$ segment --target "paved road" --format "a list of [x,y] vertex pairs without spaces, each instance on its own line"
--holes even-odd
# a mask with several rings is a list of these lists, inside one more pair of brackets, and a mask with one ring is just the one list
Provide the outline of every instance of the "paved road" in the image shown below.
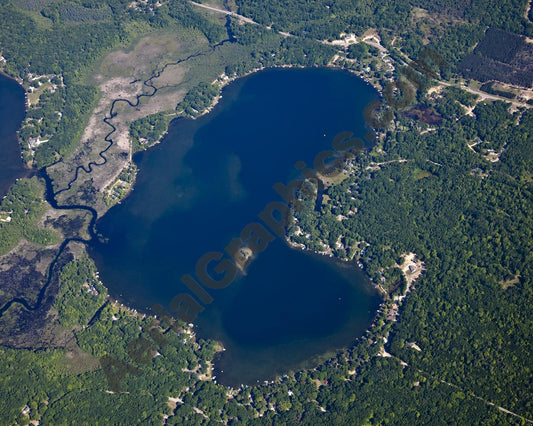
[[[191,0],[191,4],[208,10],[223,14],[232,16],[238,19],[243,22],[256,25],[262,26],[268,29],[272,29],[271,27],[265,26],[251,19],[231,11],[226,10],[203,4],[197,3]],[[277,33],[285,37],[289,37],[293,35],[286,32],[281,31],[277,31]]]
[[221,9],[207,5],[198,3],[191,1],[190,3],[196,6],[216,12],[221,13],[235,17],[244,22],[257,25],[261,25],[251,19],[238,14],[237,13]]
[[480,96],[481,100],[489,99],[494,100],[500,100],[512,104],[516,107],[520,107],[531,108],[531,106],[524,102],[521,102],[503,97],[495,95],[489,94],[485,92],[459,84],[448,83],[443,81],[438,81],[439,84],[450,87],[450,86],[454,87],[458,87],[470,93]]

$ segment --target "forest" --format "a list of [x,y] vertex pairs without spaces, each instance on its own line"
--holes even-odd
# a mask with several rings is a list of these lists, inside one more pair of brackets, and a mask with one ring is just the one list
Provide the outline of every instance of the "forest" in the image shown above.
[[37,224],[47,209],[47,205],[43,200],[44,185],[35,177],[31,179],[19,180],[12,186],[0,205],[0,254],[5,254],[14,248],[21,238],[40,245],[47,245],[56,244],[60,242],[58,234],[53,231],[48,229],[44,229]]
[[[185,28],[200,30],[213,46],[226,39],[235,40],[232,31],[239,34],[237,40],[243,46],[253,46],[251,54],[235,64],[229,65],[226,71],[227,75],[242,75],[254,69],[288,63],[307,66],[328,64],[335,50],[311,39],[293,40],[283,40],[272,31],[265,30],[249,39],[242,35],[258,31],[232,22],[226,27],[206,17],[185,1],[173,1],[156,8],[156,2],[141,2],[135,9],[125,0],[108,1],[106,7],[97,2],[79,2],[29,1],[18,3],[11,1],[0,4],[0,43],[2,55],[6,60],[5,72],[14,77],[20,78],[29,86],[33,84],[32,76],[55,76],[61,83],[56,91],[41,95],[38,105],[32,108],[21,134],[26,160],[36,169],[50,165],[68,156],[77,144],[88,119],[88,115],[96,105],[98,94],[95,88],[86,84],[86,74],[104,54],[114,48],[124,47],[141,33],[179,25]],[[219,90],[198,85],[179,106],[189,115],[196,115],[207,106]],[[28,140],[39,136],[47,142],[35,147],[28,146]],[[56,114],[59,109],[62,113],[61,118]]]
[[[131,310],[110,298],[92,260],[72,242],[50,272],[52,280],[42,308],[43,322],[60,339],[50,346],[0,345],[0,424],[162,424],[304,424],[308,425],[429,424],[524,424],[533,419],[531,341],[533,193],[533,112],[501,102],[479,102],[478,97],[453,86],[429,94],[430,76],[417,74],[419,86],[415,97],[401,104],[390,93],[387,125],[375,130],[381,137],[365,151],[345,160],[343,178],[326,185],[319,204],[313,197],[303,198],[287,237],[309,250],[322,251],[327,246],[336,257],[360,264],[374,284],[382,287],[387,294],[374,322],[364,336],[314,368],[278,377],[271,383],[232,389],[213,382],[211,374],[220,344],[196,338],[193,327],[162,316],[158,318]],[[41,135],[51,139],[35,149],[34,168],[43,168],[72,153],[100,94],[86,82],[86,74],[110,49],[125,47],[144,32],[179,25],[202,32],[212,46],[227,40],[247,53],[224,68],[228,77],[243,75],[255,69],[281,65],[326,66],[337,50],[323,40],[337,40],[341,32],[361,35],[372,27],[397,64],[415,57],[428,45],[450,65],[440,70],[439,78],[452,81],[472,57],[504,62],[521,52],[523,36],[533,36],[532,24],[525,17],[526,1],[490,0],[420,2],[397,0],[388,3],[314,0],[298,1],[235,0],[239,13],[273,29],[242,23],[231,17],[218,22],[185,1],[73,0],[11,0],[0,3],[0,52],[6,60],[4,72],[38,88],[30,76],[50,76],[57,89],[41,94],[20,132],[22,142]],[[7,254],[22,238],[40,247],[60,244],[59,233],[41,225],[46,209],[43,182],[35,177],[18,181],[0,204],[0,254]],[[133,122],[129,130],[136,151],[160,139],[175,111],[159,112]],[[347,48],[345,66],[359,71],[367,66],[382,79],[406,77],[406,67],[389,73],[376,66],[377,48],[360,43]],[[204,81],[189,92],[176,109],[193,116],[203,111],[217,95],[219,89]],[[401,305],[395,297],[406,292],[406,281],[399,268],[406,253],[413,252],[426,268]],[[2,319],[13,331],[28,324],[9,324],[25,308],[15,304]],[[493,35],[503,34],[517,49],[500,51]],[[119,179],[134,180],[133,172],[128,169]],[[287,31],[293,36],[283,37],[274,31]]]
[[172,118],[172,114],[168,112],[160,112],[135,120],[130,126],[130,137],[132,141],[134,152],[145,150],[151,145],[159,140],[166,131]]
[[[66,418],[76,418],[80,424],[99,422],[158,424],[163,414],[168,424],[207,424],[214,422],[269,424],[365,424],[370,423],[513,424],[514,419],[477,398],[481,397],[529,418],[533,409],[529,400],[530,368],[531,319],[527,314],[531,296],[531,191],[533,113],[524,110],[511,115],[504,103],[480,104],[475,108],[476,121],[463,113],[475,97],[451,88],[441,100],[427,98],[427,106],[437,109],[445,121],[440,129],[420,135],[422,123],[397,117],[403,129],[389,133],[383,144],[351,160],[355,173],[327,190],[328,199],[319,211],[300,211],[299,223],[319,241],[334,242],[342,232],[346,241],[366,241],[370,246],[356,254],[373,280],[393,283],[397,274],[387,272],[405,250],[413,251],[427,264],[427,270],[407,299],[398,322],[387,321],[381,313],[370,331],[352,347],[314,369],[279,378],[272,384],[230,390],[198,377],[208,372],[215,355],[214,342],[196,341],[185,324],[171,324],[133,313],[105,301],[105,289],[99,286],[94,265],[88,258],[70,261],[60,272],[60,290],[55,303],[61,325],[72,329],[83,356],[68,349],[32,351],[2,348],[3,371],[13,372],[2,378],[1,397],[5,404],[2,421],[25,423],[37,418],[43,424],[62,424]],[[468,142],[495,134],[509,135],[508,148],[494,164],[466,147]],[[390,335],[385,349],[399,359],[378,357],[383,335]],[[340,222],[331,216],[348,213],[346,209],[358,209],[353,219]],[[392,162],[369,171],[377,162],[405,159],[406,163]],[[414,351],[406,342],[416,342],[422,352]],[[484,145],[499,147],[487,140]]]
[[[418,288],[407,300],[399,321],[391,330],[390,352],[408,363],[486,398],[531,416],[532,406],[528,397],[531,374],[522,374],[531,368],[531,319],[527,306],[532,302],[531,279],[532,188],[530,175],[533,159],[529,146],[533,133],[533,113],[529,110],[510,114],[505,103],[479,104],[473,111],[475,119],[467,115],[455,92],[447,93],[447,101],[426,101],[442,114],[445,120],[441,127],[420,136],[415,122],[409,120],[402,125],[409,130],[390,132],[380,148],[363,157],[350,176],[325,192],[328,201],[318,210],[309,202],[310,209],[296,212],[301,233],[294,241],[308,245],[311,250],[331,246],[341,237],[375,282],[387,286],[394,285],[396,279],[392,273],[402,253],[413,251],[429,266]],[[497,162],[486,160],[487,152],[499,152],[506,147]],[[423,348],[421,353],[410,349],[405,343],[415,341]],[[458,111],[444,107],[448,102],[460,107]],[[336,217],[340,214],[348,218],[340,222]],[[477,149],[468,149],[474,140]],[[346,257],[344,249],[336,255]]]
[[485,36],[473,52],[467,55],[461,62],[458,68],[462,75],[468,78],[473,78],[483,82],[491,80],[496,80],[526,87],[531,87],[533,83],[533,71],[531,71],[533,63],[533,49],[530,43],[527,42],[525,37],[505,31],[492,28],[486,31]]
[[200,83],[188,92],[184,99],[176,107],[177,111],[191,117],[196,117],[202,114],[212,103],[214,98],[218,95],[219,91],[218,87],[212,84]]
[[[60,277],[61,295],[56,301],[60,323],[73,328],[76,343],[83,352],[72,347],[34,351],[0,348],[2,370],[11,372],[2,376],[0,391],[3,408],[0,417],[3,423],[27,424],[32,420],[39,420],[40,424],[67,424],[70,418],[81,424],[160,424],[163,416],[168,424],[193,424],[204,425],[222,421],[231,424],[306,424],[310,425],[383,423],[470,424],[473,417],[480,424],[508,424],[511,419],[503,413],[479,400],[470,392],[444,384],[437,378],[416,368],[402,366],[396,359],[377,357],[382,331],[390,328],[381,317],[371,330],[351,348],[345,350],[317,368],[281,377],[271,384],[230,389],[199,377],[208,373],[216,351],[214,343],[195,339],[185,324],[173,327],[140,314],[135,314],[113,303],[102,303],[101,295],[90,294],[80,283],[95,283],[94,264],[88,258],[73,260],[64,267]],[[60,307],[70,299],[72,308],[67,311]],[[81,298],[84,303],[72,304],[72,298]]]

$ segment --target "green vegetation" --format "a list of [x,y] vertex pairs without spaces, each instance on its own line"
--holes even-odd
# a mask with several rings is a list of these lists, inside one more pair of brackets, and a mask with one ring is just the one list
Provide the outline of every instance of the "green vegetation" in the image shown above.
[[[416,98],[416,114],[399,114],[372,151],[346,161],[342,177],[330,181],[318,207],[314,193],[301,201],[289,238],[307,248],[361,264],[370,277],[390,294],[370,330],[353,347],[340,352],[324,365],[276,380],[275,384],[228,389],[209,380],[216,344],[197,340],[183,324],[173,326],[105,302],[106,290],[99,282],[93,262],[83,255],[53,270],[58,283],[49,322],[73,333],[65,349],[13,349],[0,347],[0,424],[27,424],[34,419],[43,424],[160,424],[164,415],[168,424],[451,424],[507,424],[524,421],[499,410],[489,402],[533,420],[531,396],[532,286],[533,112],[522,110],[510,114],[508,103],[477,103],[477,97],[452,86],[436,95],[425,95],[429,82],[423,79]],[[441,70],[441,78],[450,79],[459,64],[477,66],[473,75],[479,79],[481,71],[496,75],[523,52],[523,38],[499,30],[532,37],[533,27],[524,16],[525,2],[500,1],[375,2],[267,1],[237,0],[238,12],[264,25],[243,24],[229,17],[226,26],[185,1],[97,1],[11,0],[0,3],[0,46],[8,74],[22,78],[26,85],[43,88],[20,133],[22,141],[50,139],[35,147],[34,167],[44,167],[73,152],[99,93],[81,80],[106,53],[149,31],[169,29],[176,25],[203,33],[210,45],[198,62],[187,88],[193,88],[177,108],[193,117],[209,106],[219,90],[209,83],[224,70],[231,78],[262,67],[285,65],[324,66],[339,52],[344,66],[362,72],[368,68],[382,86],[401,70],[384,67],[376,47],[360,42],[341,52],[319,40],[337,40],[342,31],[360,36],[371,27],[396,64],[417,56],[425,45],[435,49],[451,66]],[[0,255],[9,252],[21,238],[43,245],[59,243],[58,235],[37,225],[47,208],[38,178],[17,181],[0,206]],[[130,132],[135,152],[160,139],[171,118],[170,112],[159,112],[131,123]],[[414,252],[427,268],[400,307],[394,298],[408,289],[400,268],[405,253]],[[112,203],[127,193],[136,172],[129,166],[111,186]],[[437,124],[424,121],[417,113],[430,110],[439,120]],[[498,67],[484,70],[481,59],[490,58]],[[212,47],[228,37],[236,42]],[[8,314],[24,312],[17,304]],[[284,37],[275,31],[287,31],[296,36]],[[385,349],[392,357],[378,356]],[[465,108],[476,106],[469,116]]]
[[34,167],[41,168],[71,153],[78,143],[87,122],[83,117],[95,107],[97,99],[97,90],[91,86],[72,85],[67,87],[62,87],[52,94],[42,94],[36,107],[29,109],[27,124],[21,129],[21,140],[28,143],[29,151],[25,153],[27,160],[32,150],[31,137],[49,141],[35,147]]
[[[441,1],[430,4],[426,2],[407,2],[403,0],[397,0],[384,4],[373,2],[355,5],[347,0],[331,2],[324,2],[320,0],[296,1],[289,2],[278,0],[263,3],[249,0],[236,0],[240,14],[247,16],[264,25],[302,37],[318,40],[336,40],[341,32],[354,33],[360,37],[368,28],[376,28],[382,44],[387,48],[398,49],[411,58],[416,57],[421,50],[428,45],[438,51],[451,65],[452,70],[464,58],[483,37],[484,30],[488,27],[496,28],[531,37],[533,33],[533,25],[524,16],[525,4],[508,0],[501,2],[496,0],[471,2],[467,1],[453,2]],[[520,73],[516,78],[524,81],[525,71]],[[359,46],[350,49],[361,49]],[[417,13],[421,13],[421,17],[417,17]],[[417,10],[412,6],[418,6]]]
[[362,60],[366,59],[370,57],[374,57],[378,55],[379,51],[378,49],[365,43],[356,43],[358,44],[353,44],[349,46],[347,57],[351,59],[355,59]]
[[490,83],[484,83],[484,84],[480,86],[480,90],[487,93],[496,95],[505,98],[509,99],[513,99],[517,97],[514,93],[506,92],[508,91],[499,90],[494,87],[496,83],[492,82],[492,83],[488,82]]
[[[312,202],[305,203],[311,208],[296,213],[301,234],[292,239],[312,249],[331,247],[338,256],[342,255],[334,244],[339,239],[344,243],[343,250],[351,250],[359,240],[370,244],[356,250],[356,255],[374,281],[393,291],[398,277],[388,273],[403,252],[414,252],[426,263],[427,269],[415,292],[408,297],[399,322],[394,326],[389,351],[412,366],[531,418],[533,407],[526,395],[531,377],[531,357],[532,321],[527,309],[533,301],[531,281],[532,277],[532,184],[533,158],[527,146],[533,136],[533,111],[521,111],[511,115],[503,102],[478,105],[473,112],[476,117],[463,116],[457,121],[457,111],[439,109],[445,120],[442,126],[421,136],[414,122],[399,122],[399,130],[389,133],[379,151],[375,149],[370,157],[364,156],[350,168],[349,177],[326,191],[327,201],[316,211]],[[498,161],[485,159],[487,151],[498,152],[506,146]],[[457,99],[456,91],[450,91],[451,99],[439,100],[435,107]],[[405,343],[415,341],[422,347],[422,352],[411,349]],[[476,151],[467,147],[475,140],[480,141]],[[514,280],[515,284],[507,288],[502,283]],[[348,217],[340,222],[336,218],[338,214]]]
[[219,89],[216,85],[204,83],[200,83],[188,92],[183,101],[180,102],[177,106],[177,110],[189,116],[196,117],[203,113],[212,103],[215,97],[218,95]]
[[[33,121],[24,131],[24,138],[39,136],[50,141],[36,148],[35,159],[35,166],[39,168],[50,164],[69,152],[79,139],[86,122],[84,119],[94,106],[97,94],[95,88],[80,85],[77,79],[81,71],[96,61],[102,53],[128,36],[119,23],[107,22],[80,23],[79,25],[68,25],[53,13],[50,28],[43,28],[35,23],[34,16],[8,2],[0,4],[0,44],[2,48],[2,54],[7,60],[5,72],[26,80],[29,72],[34,75],[62,75],[66,87],[44,97],[36,112],[37,120],[41,118],[39,109],[43,108],[43,122],[39,123]],[[25,5],[31,8],[44,6],[43,1]],[[58,118],[56,111],[62,112],[63,116]],[[41,17],[47,14],[43,11]],[[58,55],[57,51],[64,52]]]
[[[27,424],[31,420],[39,420],[41,424],[64,424],[74,419],[80,424],[159,424],[164,414],[168,424],[207,424],[215,422],[253,424],[289,424],[300,423],[308,425],[388,423],[433,423],[436,414],[445,423],[469,424],[472,417],[484,424],[503,424],[509,419],[505,414],[477,399],[469,393],[449,386],[412,368],[403,368],[396,359],[376,357],[380,346],[375,340],[385,327],[382,320],[354,349],[345,351],[315,369],[277,380],[274,384],[240,388],[233,390],[199,378],[208,374],[214,352],[213,342],[195,341],[187,329],[166,330],[165,325],[107,304],[92,324],[75,333],[78,344],[92,356],[62,349],[35,351],[0,348],[2,370],[11,372],[0,377],[0,397],[4,404],[0,418],[3,423]],[[83,262],[71,262],[67,267],[74,275],[90,279],[93,273],[90,267],[80,267]],[[101,369],[93,361],[99,356]]]
[[22,237],[30,242],[42,245],[50,245],[60,243],[59,235],[55,231],[39,228],[38,222],[47,209],[47,205],[43,199],[43,194],[44,188],[37,178],[18,180],[12,187],[0,205],[0,254],[5,254],[15,247]]
[[[261,2],[250,0],[237,0],[239,13],[265,25],[272,25],[277,29],[298,35],[322,40],[330,38],[334,39],[343,31],[359,34],[369,28],[378,28],[385,33],[391,31],[404,37],[410,32],[416,40],[427,36],[427,31],[436,32],[436,28],[430,28],[440,20],[442,24],[451,18],[483,27],[491,26],[531,36],[533,27],[524,16],[525,7],[524,2],[502,1],[491,0],[487,1],[440,1],[429,4],[423,1],[407,2],[403,0],[394,0],[386,4],[370,2],[354,5],[352,1],[344,0],[332,2],[325,2],[321,0],[291,1],[276,0],[267,2]],[[434,15],[436,19],[411,24],[412,6],[416,6]]]
[[231,63],[226,66],[225,73],[229,76],[241,76],[251,71],[263,68],[289,64],[297,66],[324,66],[329,63],[335,52],[334,48],[312,39],[304,38],[282,37],[273,31],[250,24],[237,23],[233,18],[230,23],[230,33],[235,39],[238,45],[246,47],[250,54],[239,63]]
[[[223,26],[215,24],[200,14],[186,2],[174,1],[157,8],[152,1],[138,7],[130,7],[130,1],[114,0],[105,5],[95,2],[68,1],[64,2],[27,1],[20,4],[14,1],[3,2],[0,6],[0,44],[2,54],[6,60],[5,72],[31,84],[31,76],[61,75],[65,86],[43,96],[38,105],[31,109],[29,119],[23,130],[22,137],[24,143],[35,137],[49,141],[36,146],[27,146],[26,160],[31,160],[31,151],[35,150],[34,167],[39,168],[49,165],[71,153],[77,145],[90,113],[96,104],[98,94],[95,88],[82,84],[81,78],[105,53],[113,48],[124,45],[130,40],[139,35],[139,31],[147,31],[172,26],[177,18],[182,27],[200,29],[212,43],[220,41],[227,34]],[[39,24],[44,20],[48,23],[44,26]]]
[[150,146],[159,141],[162,136],[166,131],[171,120],[172,120],[173,116],[170,112],[159,112],[137,120],[130,125],[130,136],[133,143],[133,152],[141,151],[146,149]]
[[111,8],[105,4],[102,8],[95,2],[91,4],[91,2],[84,2],[90,6],[85,8],[85,6],[75,2],[62,2],[60,3],[52,3],[44,8],[41,13],[44,16],[55,22],[76,23],[102,21],[110,21],[113,17]]
[[137,170],[137,166],[133,163],[132,163],[122,171],[118,177],[118,179],[126,183],[133,184],[135,179],[135,177]]
[[496,80],[526,87],[530,87],[533,83],[532,61],[533,53],[533,48],[525,37],[509,32],[491,28],[486,31],[485,36],[481,42],[477,45],[473,53],[466,56],[458,68],[462,75],[467,78],[472,78],[483,82],[492,80]]
[[86,257],[69,263],[61,270],[60,277],[60,289],[53,306],[57,309],[59,315],[58,324],[71,329],[77,325],[86,325],[96,312],[99,307],[103,304],[106,297],[107,291],[99,281],[96,274],[96,268],[92,260]]
[[[14,1],[5,2],[0,5],[0,44],[6,63],[5,72],[22,79],[29,85],[34,85],[33,76],[51,76],[62,83],[41,95],[38,103],[30,108],[28,119],[20,134],[26,150],[25,157],[36,168],[45,167],[71,154],[78,143],[90,113],[96,105],[98,94],[94,87],[83,84],[82,79],[101,57],[105,53],[114,48],[125,45],[140,34],[156,30],[174,27],[178,24],[182,28],[200,30],[212,45],[222,41],[229,36],[226,28],[215,20],[207,18],[186,1],[172,1],[160,6],[152,1],[133,4],[124,0],[113,0],[108,6],[90,2],[25,2],[16,5]],[[261,35],[251,35],[257,28],[251,29],[246,25],[232,23],[229,30],[234,32],[242,48],[233,48],[231,52],[221,51],[223,65],[228,75],[241,75],[255,68],[291,63],[299,65],[326,65],[332,57],[334,49],[311,40],[284,40],[272,31],[262,30],[269,35],[263,41]],[[196,86],[182,107],[190,115],[196,115],[195,111],[204,110],[218,90],[209,86],[201,77],[203,72],[195,76]],[[158,116],[153,132],[160,133],[163,122]],[[43,143],[29,143],[38,137]],[[39,23],[44,19],[48,23],[44,26]],[[252,47],[253,40],[258,42]]]
[[[398,117],[395,128],[374,151],[349,160],[347,177],[327,189],[320,209],[304,200],[309,209],[298,211],[298,226],[312,235],[312,241],[329,245],[341,238],[347,253],[352,251],[375,281],[397,294],[405,289],[398,267],[402,253],[414,251],[428,267],[403,305],[399,322],[387,316],[397,308],[393,299],[386,302],[373,327],[356,345],[314,369],[291,375],[272,384],[229,390],[208,380],[215,343],[196,341],[182,325],[178,327],[107,305],[87,324],[104,300],[87,292],[84,283],[96,283],[94,264],[86,258],[69,263],[60,274],[60,292],[55,304],[59,312],[59,323],[75,329],[77,345],[93,359],[99,359],[100,365],[80,371],[82,359],[63,350],[29,351],[2,349],[2,369],[11,372],[1,378],[0,395],[5,404],[1,419],[3,424],[38,419],[44,424],[59,424],[74,418],[80,423],[159,423],[164,414],[169,424],[224,422],[268,424],[398,424],[434,423],[436,417],[445,424],[508,424],[515,419],[476,397],[480,397],[528,418],[533,411],[527,396],[530,366],[531,319],[526,314],[532,301],[531,286],[531,190],[533,113],[522,110],[512,117],[504,103],[479,104],[473,112],[480,120],[472,120],[459,109],[442,109],[443,126],[421,136],[417,122]],[[508,143],[498,162],[491,163],[467,147],[469,141],[491,134],[508,135]],[[426,99],[427,106],[472,104],[473,96],[449,88],[439,100]],[[387,351],[409,364],[403,367],[397,359],[378,357],[384,336],[388,336]],[[413,350],[412,341],[422,350]],[[339,221],[337,215],[349,217]]]
[[125,198],[130,192],[135,181],[137,170],[136,164],[132,162],[128,166],[123,169],[117,178],[109,187],[106,191],[104,197],[104,201],[108,207],[111,207]]

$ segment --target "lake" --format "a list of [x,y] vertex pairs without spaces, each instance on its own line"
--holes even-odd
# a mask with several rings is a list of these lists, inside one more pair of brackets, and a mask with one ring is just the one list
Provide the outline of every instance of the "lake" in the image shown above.
[[0,73],[0,196],[4,196],[16,180],[26,175],[28,171],[21,158],[21,151],[16,132],[19,130],[21,123],[25,116],[25,91],[22,86],[12,79]]
[[[360,136],[366,134],[362,111],[368,103],[378,98],[376,91],[360,79],[345,71],[325,69],[273,69],[260,72],[231,83],[223,91],[223,97],[212,112],[195,120],[182,118],[173,121],[162,143],[136,157],[139,168],[135,189],[125,201],[111,209],[97,224],[97,229],[108,241],[92,243],[90,252],[111,295],[126,304],[146,311],[155,301],[165,305],[178,293],[190,292],[179,280],[184,273],[194,275],[196,261],[209,251],[220,251],[250,223],[259,221],[257,215],[272,201],[282,201],[272,187],[277,182],[287,182],[299,176],[293,164],[301,160],[311,165],[318,152],[331,148],[333,137],[341,131],[351,131]],[[253,260],[246,272],[225,289],[208,291],[214,299],[194,321],[198,337],[220,340],[227,349],[216,358],[215,371],[219,382],[230,385],[249,384],[272,379],[277,375],[308,367],[341,348],[350,346],[370,325],[381,299],[366,277],[355,265],[291,248],[278,238]]]

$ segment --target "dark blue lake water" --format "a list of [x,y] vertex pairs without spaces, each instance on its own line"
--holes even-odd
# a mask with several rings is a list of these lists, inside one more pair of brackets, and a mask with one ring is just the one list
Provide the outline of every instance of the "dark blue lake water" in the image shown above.
[[25,91],[16,81],[0,73],[0,196],[5,195],[10,187],[16,179],[22,177],[28,172],[23,163],[21,157],[21,152],[16,133],[19,130],[21,123],[25,116]]
[[[157,302],[166,305],[177,293],[190,292],[179,280],[184,273],[194,274],[196,261],[209,250],[222,252],[231,239],[238,236],[245,225],[258,221],[257,215],[272,201],[281,200],[271,187],[278,182],[288,182],[298,175],[293,163],[301,160],[311,165],[318,152],[330,148],[334,136],[342,131],[351,131],[361,136],[366,132],[362,111],[369,102],[378,98],[375,90],[360,79],[346,72],[321,69],[263,71],[235,82],[224,89],[222,100],[211,113],[196,120],[180,119],[174,121],[162,143],[137,158],[140,169],[134,191],[122,204],[111,209],[97,224],[98,229],[108,240],[106,244],[96,243],[90,251],[112,296],[142,310]],[[233,385],[271,379],[276,375],[308,366],[335,350],[349,345],[364,332],[374,317],[380,298],[363,274],[353,265],[290,248],[278,238],[250,264],[246,274],[224,289],[209,291],[214,300],[195,320],[198,336],[220,340],[227,349],[216,360],[216,378],[224,384]]]

